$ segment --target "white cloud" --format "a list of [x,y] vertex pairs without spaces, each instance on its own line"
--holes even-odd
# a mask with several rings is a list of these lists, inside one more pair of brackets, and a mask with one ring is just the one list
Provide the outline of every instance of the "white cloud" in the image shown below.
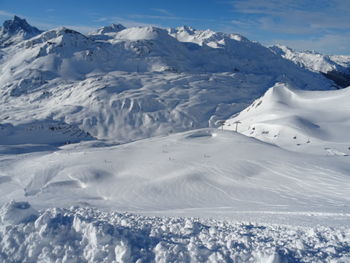
[[4,17],[9,18],[7,17],[12,17],[16,14],[3,10],[0,10],[0,17]]
[[334,29],[341,30],[350,30],[349,16],[350,8],[350,1],[346,0],[269,0],[234,0],[232,3],[234,10],[244,14],[251,15],[250,19],[255,19],[260,22],[260,28],[264,30],[270,30],[270,31],[300,34],[318,33],[321,31],[330,33],[329,32]]
[[149,10],[155,11],[164,15],[169,16],[174,16],[172,13],[165,9],[157,8],[152,8]]
[[273,41],[269,44],[281,44],[289,46],[295,49],[302,50],[316,50],[319,52],[327,54],[336,54],[340,55],[342,54],[346,54],[350,55],[349,45],[350,41],[350,33],[346,34],[329,34],[316,38],[305,39],[291,40],[282,39]]

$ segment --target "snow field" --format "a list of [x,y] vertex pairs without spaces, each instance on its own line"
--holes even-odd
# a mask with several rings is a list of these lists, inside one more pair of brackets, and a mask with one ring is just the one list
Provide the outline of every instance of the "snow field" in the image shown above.
[[[39,208],[78,206],[84,205],[129,212],[170,215],[213,216],[237,216],[237,212],[257,211],[267,216],[271,213],[281,214],[279,223],[293,223],[288,218],[288,213],[301,217],[310,224],[318,220],[330,224],[336,220],[338,225],[345,224],[349,214],[349,158],[336,159],[332,157],[294,153],[234,132],[215,129],[201,129],[183,133],[147,139],[131,143],[108,147],[91,147],[91,142],[64,146],[59,151],[12,156],[0,156],[2,182],[0,188],[4,195],[0,197],[0,202],[5,203],[11,200],[26,200]],[[328,213],[336,218],[322,216]],[[320,215],[313,218],[310,214]]]

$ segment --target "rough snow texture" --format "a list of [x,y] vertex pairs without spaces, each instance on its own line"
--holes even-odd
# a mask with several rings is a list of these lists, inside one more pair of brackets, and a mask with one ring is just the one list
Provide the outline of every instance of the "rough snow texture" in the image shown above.
[[241,110],[278,81],[284,82],[299,88],[316,90],[331,89],[333,84],[321,75],[302,68],[276,54],[266,47],[238,35],[196,30],[186,27],[168,30],[154,27],[139,27],[125,28],[121,25],[110,25],[87,35],[65,28],[53,29],[1,49],[0,62],[0,120],[13,126],[25,123],[50,120],[74,126],[96,138],[124,142],[191,129],[215,126],[217,120],[224,119]]
[[68,209],[50,209],[41,211],[39,216],[31,220],[10,225],[0,226],[0,261],[5,262],[134,262],[260,262],[270,263],[291,262],[350,262],[350,233],[348,228],[342,227],[337,228],[323,227],[298,227],[269,225],[250,223],[237,223],[220,220],[207,220],[192,218],[146,217],[131,214],[111,212],[101,212],[95,209],[77,207]]

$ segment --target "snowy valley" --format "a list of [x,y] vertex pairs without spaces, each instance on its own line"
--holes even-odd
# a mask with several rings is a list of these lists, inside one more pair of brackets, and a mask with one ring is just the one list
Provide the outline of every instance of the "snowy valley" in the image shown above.
[[43,31],[29,25],[26,20],[15,16],[13,20],[6,21],[0,32],[0,262],[275,262],[350,262],[350,106],[350,84],[346,85],[350,71],[350,56],[329,56],[308,52],[298,52],[283,46],[266,47],[237,34],[220,33],[209,30],[196,30],[187,26],[166,29],[148,26],[127,28],[119,24],[112,24],[85,35],[65,27]]

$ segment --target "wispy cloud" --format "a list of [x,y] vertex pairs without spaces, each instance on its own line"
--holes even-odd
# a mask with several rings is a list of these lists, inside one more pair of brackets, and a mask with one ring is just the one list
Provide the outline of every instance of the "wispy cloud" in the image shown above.
[[9,18],[7,17],[12,17],[16,14],[3,10],[0,10],[0,17],[4,17]]
[[[114,23],[118,23],[122,24],[127,27],[142,26],[149,26],[164,27],[164,24],[167,24],[166,21],[181,21],[178,25],[185,23],[191,23],[191,21],[205,21],[209,22],[214,20],[203,18],[204,19],[185,17],[179,16],[175,16],[168,11],[164,9],[150,9],[162,14],[157,15],[147,14],[130,14],[122,16],[99,16],[93,15],[96,17],[92,20],[97,23],[109,24]],[[152,21],[159,21],[159,23],[155,23]]]
[[165,9],[157,8],[150,8],[151,11],[155,11],[166,16],[174,16],[172,13]]
[[[161,15],[157,15],[139,14],[132,14],[128,16],[128,17],[136,19],[151,19],[168,20],[182,20],[186,18],[175,16]],[[189,20],[188,18],[187,20]]]
[[[231,0],[233,12],[239,14],[239,18],[230,22],[238,31],[256,34],[260,34],[261,42],[280,43],[288,45],[297,49],[311,49],[327,53],[338,53],[343,52],[349,54],[350,32],[349,14],[350,12],[350,1],[346,0]],[[271,40],[272,37],[280,40]]]
[[159,27],[160,25],[152,23],[148,23],[141,20],[143,19],[137,19],[137,17],[129,16],[121,17],[123,16],[97,16],[93,21],[97,23],[106,25],[111,24],[121,24],[127,27],[144,26],[157,26]]
[[349,16],[350,8],[350,1],[338,0],[283,0],[234,0],[232,3],[234,10],[244,14],[249,15],[251,19],[258,21],[261,29],[294,34],[299,34],[320,33],[320,31],[327,32],[329,33],[332,30],[350,30]]

